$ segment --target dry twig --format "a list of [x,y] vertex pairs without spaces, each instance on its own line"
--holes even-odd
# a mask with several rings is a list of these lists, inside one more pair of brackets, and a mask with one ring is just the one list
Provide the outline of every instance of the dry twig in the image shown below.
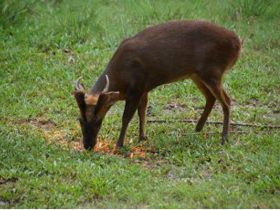
[[[260,128],[275,129],[279,129],[280,127],[279,125],[269,125],[271,124],[266,125],[258,124],[254,124],[239,122],[233,123],[232,121],[231,126],[242,126],[251,127]],[[174,120],[164,120],[150,119],[146,121],[149,123],[173,123],[177,122],[184,123],[197,123],[197,120],[191,120],[193,119],[187,120],[188,119]],[[222,125],[223,123],[224,122],[212,121],[208,121],[205,123],[209,124]]]

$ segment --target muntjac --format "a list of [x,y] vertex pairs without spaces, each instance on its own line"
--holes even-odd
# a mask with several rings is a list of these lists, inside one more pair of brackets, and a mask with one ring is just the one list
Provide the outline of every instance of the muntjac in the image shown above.
[[97,140],[97,136],[102,124],[102,122],[107,112],[116,101],[125,100],[125,107],[122,119],[122,126],[116,147],[122,147],[124,142],[126,131],[129,123],[137,109],[139,118],[139,134],[140,140],[146,139],[144,130],[146,110],[148,99],[148,92],[160,85],[190,78],[206,98],[206,104],[203,112],[196,126],[196,131],[201,131],[211,111],[216,100],[220,101],[223,112],[223,118],[222,145],[228,139],[230,126],[230,113],[231,99],[223,87],[222,80],[224,73],[235,64],[240,54],[241,45],[241,41],[236,34],[224,28],[205,21],[173,21],[150,27],[132,37],[122,41],[104,71],[90,91],[86,91],[79,78],[76,82],[74,93],[73,93],[80,110],[80,117],[79,119],[82,131],[84,148],[89,149],[94,147]]

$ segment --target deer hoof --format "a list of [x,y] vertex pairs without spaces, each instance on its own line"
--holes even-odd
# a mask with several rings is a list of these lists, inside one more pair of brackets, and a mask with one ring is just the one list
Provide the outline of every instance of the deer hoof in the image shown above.
[[123,147],[123,143],[117,143],[116,146],[116,148],[122,148]]
[[221,145],[224,145],[226,141],[227,143],[228,141],[228,137],[226,135],[222,135]]
[[146,135],[141,135],[139,138],[139,142],[145,141],[149,139],[148,138]]

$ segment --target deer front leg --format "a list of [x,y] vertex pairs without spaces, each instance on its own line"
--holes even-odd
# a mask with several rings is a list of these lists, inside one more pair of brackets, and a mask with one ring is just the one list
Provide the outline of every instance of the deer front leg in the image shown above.
[[145,130],[144,127],[145,129],[146,117],[146,113],[148,98],[148,94],[146,93],[144,93],[141,98],[138,108],[139,124],[139,141],[147,140],[147,138],[145,134]]
[[118,147],[122,147],[123,145],[124,140],[126,132],[128,125],[132,118],[139,104],[141,98],[141,94],[131,93],[133,94],[128,95],[126,101],[125,107],[122,119],[122,126],[120,135],[116,146]]

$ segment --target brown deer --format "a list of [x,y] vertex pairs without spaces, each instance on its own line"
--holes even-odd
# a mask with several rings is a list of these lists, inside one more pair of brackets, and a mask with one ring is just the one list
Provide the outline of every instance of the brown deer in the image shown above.
[[224,28],[205,21],[174,21],[150,27],[134,36],[123,41],[111,59],[104,71],[90,91],[88,93],[80,82],[80,78],[76,82],[74,95],[80,110],[80,121],[83,137],[83,142],[85,149],[90,149],[95,146],[98,133],[100,129],[103,119],[107,112],[114,103],[119,100],[125,100],[125,107],[122,119],[122,126],[120,135],[117,142],[117,147],[122,147],[128,125],[137,109],[138,110],[139,122],[139,130],[140,140],[146,139],[144,130],[146,109],[148,100],[148,92],[158,86],[164,84],[169,83],[188,78],[192,79],[198,88],[206,98],[206,104],[203,112],[196,126],[196,131],[201,131],[212,109],[216,99],[221,103],[224,117],[223,121],[222,144],[229,138],[231,99],[226,92],[222,83],[222,78],[225,72],[233,66],[239,57],[241,46],[241,42],[237,35],[230,31]]

